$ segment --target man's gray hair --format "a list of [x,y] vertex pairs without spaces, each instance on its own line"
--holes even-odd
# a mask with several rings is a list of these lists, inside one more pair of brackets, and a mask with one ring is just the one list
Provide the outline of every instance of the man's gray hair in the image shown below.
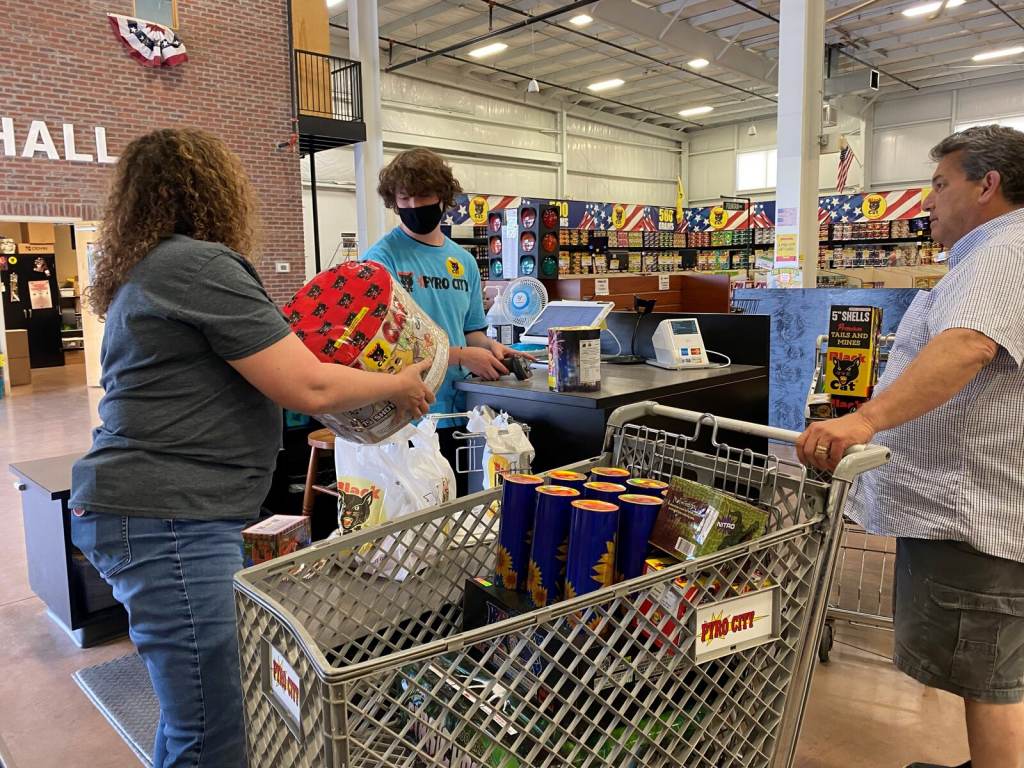
[[935,146],[930,153],[932,159],[937,162],[944,157],[959,151],[961,155],[961,165],[968,179],[975,181],[982,179],[990,170],[1000,173],[1002,194],[1010,203],[1024,204],[1024,132],[994,124],[969,128],[951,135]]

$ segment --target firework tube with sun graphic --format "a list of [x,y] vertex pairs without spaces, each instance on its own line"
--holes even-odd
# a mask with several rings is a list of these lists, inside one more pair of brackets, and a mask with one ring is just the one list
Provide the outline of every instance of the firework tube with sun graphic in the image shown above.
[[618,467],[607,467],[599,466],[591,469],[590,476],[590,480],[594,482],[601,482],[624,483],[631,477],[631,473],[626,469]]
[[614,504],[592,499],[572,501],[572,507],[566,577],[566,597],[570,598],[591,592],[614,583],[615,575],[615,549],[619,515],[619,507]]
[[527,590],[535,606],[540,607],[554,603],[561,599],[563,593],[572,507],[571,502],[580,498],[580,491],[568,487],[550,485],[536,488],[537,499],[528,571]]
[[583,485],[587,482],[587,476],[581,473],[567,470],[555,470],[545,473],[545,477],[551,484],[561,486],[572,488],[582,493],[583,489]]
[[617,550],[617,571],[621,580],[630,579],[642,575],[649,546],[649,539],[660,509],[664,500],[660,497],[628,493],[620,496],[618,502],[620,508]]
[[603,501],[617,505],[618,497],[627,491],[626,486],[617,483],[592,481],[584,484],[584,497],[587,499],[593,499]]
[[669,488],[669,484],[667,482],[655,479],[643,478],[634,478],[626,481],[627,488],[630,493],[636,493],[655,496],[658,495],[664,496]]
[[526,590],[527,570],[536,501],[535,488],[544,484],[543,478],[535,475],[513,474],[506,476],[503,487],[500,524],[498,539],[496,574],[498,583],[506,589],[515,590]]

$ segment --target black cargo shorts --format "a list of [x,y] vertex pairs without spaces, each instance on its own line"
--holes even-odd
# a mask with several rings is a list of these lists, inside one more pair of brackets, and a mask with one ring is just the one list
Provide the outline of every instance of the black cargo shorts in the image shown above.
[[1024,564],[984,554],[963,543],[902,538],[897,540],[895,576],[895,665],[908,675],[929,686],[945,690],[967,699],[995,703],[1012,703],[1024,700]]

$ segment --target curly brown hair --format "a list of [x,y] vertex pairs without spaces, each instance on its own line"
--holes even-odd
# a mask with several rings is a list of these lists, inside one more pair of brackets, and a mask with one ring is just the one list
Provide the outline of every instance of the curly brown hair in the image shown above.
[[415,148],[403,152],[396,156],[379,174],[378,192],[387,208],[394,210],[396,206],[395,196],[399,191],[411,196],[427,196],[436,195],[444,209],[448,209],[454,204],[456,196],[463,192],[461,186],[454,176],[451,167],[437,153],[425,148]]
[[91,282],[86,294],[90,307],[101,319],[105,316],[115,295],[133,268],[163,239],[177,233],[199,240],[220,243],[243,255],[251,253],[256,241],[256,203],[248,177],[238,157],[220,139],[205,131],[194,128],[160,129],[137,138],[128,145],[117,162],[102,222]]

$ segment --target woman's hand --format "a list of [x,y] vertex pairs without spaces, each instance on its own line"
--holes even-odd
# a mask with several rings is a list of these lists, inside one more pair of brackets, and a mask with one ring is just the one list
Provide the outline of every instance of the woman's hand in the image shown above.
[[484,380],[493,381],[508,373],[508,370],[490,349],[479,347],[467,346],[459,349],[458,364],[467,369],[473,374]]
[[394,375],[393,380],[395,391],[389,397],[396,405],[400,414],[403,419],[414,420],[427,414],[430,404],[434,402],[435,398],[432,391],[423,380],[423,375],[429,370],[432,360],[425,360],[407,367]]

